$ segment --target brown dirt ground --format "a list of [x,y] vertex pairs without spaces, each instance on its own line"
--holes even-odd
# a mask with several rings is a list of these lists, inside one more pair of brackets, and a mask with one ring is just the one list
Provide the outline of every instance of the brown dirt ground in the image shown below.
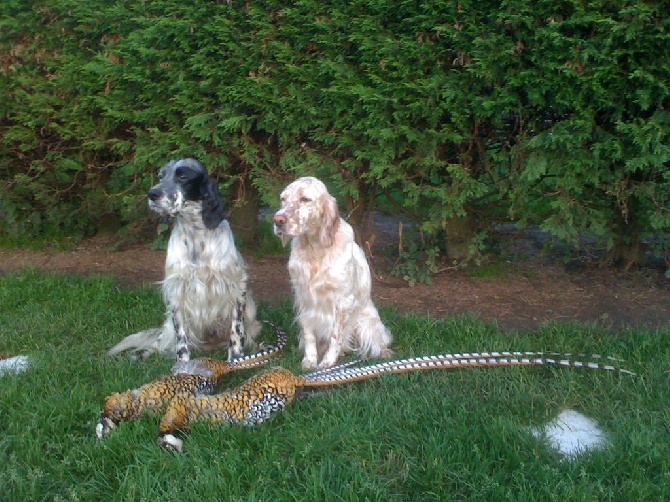
[[[649,269],[626,273],[611,269],[586,268],[572,270],[556,263],[534,259],[514,266],[494,278],[476,278],[462,270],[451,270],[437,274],[430,285],[419,284],[411,288],[401,279],[388,275],[374,275],[373,296],[378,305],[394,307],[402,311],[426,314],[436,317],[456,315],[472,315],[483,320],[496,322],[503,328],[534,329],[543,323],[556,320],[594,322],[616,329],[637,326],[661,328],[670,325],[670,281],[664,278],[662,271]],[[113,274],[121,286],[130,287],[151,284],[161,279],[165,252],[150,250],[149,245],[134,245],[118,251],[112,250],[110,239],[94,238],[83,242],[72,251],[62,252],[0,249],[0,273],[27,267],[76,274]],[[285,255],[256,258],[247,256],[250,284],[255,297],[272,304],[291,295]]]

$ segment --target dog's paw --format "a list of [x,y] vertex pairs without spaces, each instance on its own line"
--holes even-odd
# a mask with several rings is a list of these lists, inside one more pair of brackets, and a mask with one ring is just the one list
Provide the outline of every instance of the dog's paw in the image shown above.
[[325,358],[318,364],[317,369],[321,370],[330,368],[335,365],[337,361],[335,360],[327,359]]
[[309,358],[304,358],[302,361],[301,365],[303,370],[309,370],[316,369],[317,367],[317,361],[313,359]]
[[235,345],[231,344],[228,349],[228,362],[232,362],[243,357],[244,357],[244,349],[242,345]]

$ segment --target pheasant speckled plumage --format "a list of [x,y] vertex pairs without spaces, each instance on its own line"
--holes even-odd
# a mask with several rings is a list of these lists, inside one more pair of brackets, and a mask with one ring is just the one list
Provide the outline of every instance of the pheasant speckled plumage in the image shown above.
[[155,380],[135,389],[120,393],[113,393],[105,399],[105,405],[96,427],[96,434],[98,438],[104,437],[121,422],[134,419],[148,411],[162,411],[177,396],[184,394],[194,396],[211,393],[220,378],[230,372],[250,368],[267,363],[282,351],[287,341],[286,333],[278,326],[265,320],[265,322],[275,328],[277,336],[277,343],[256,353],[227,362],[211,358],[201,358],[177,363],[172,367],[173,374]]
[[[184,393],[177,396],[171,401],[160,423],[158,444],[169,450],[182,452],[184,442],[176,435],[178,431],[185,431],[193,421],[204,421],[213,423],[228,422],[235,424],[254,425],[263,423],[275,413],[284,409],[304,388],[338,385],[376,378],[385,373],[401,374],[407,372],[466,367],[526,366],[547,364],[591,368],[633,374],[630,371],[606,364],[569,359],[573,354],[564,354],[533,352],[490,352],[486,353],[446,354],[404,359],[355,368],[356,361],[301,376],[296,375],[283,368],[272,368],[252,377],[237,388],[214,395],[196,395],[192,393]],[[587,358],[600,359],[597,354]]]
[[247,425],[254,425],[262,423],[274,413],[283,410],[293,399],[306,380],[296,376],[286,369],[278,367],[270,369],[252,377],[234,390],[211,396],[207,399],[191,394],[180,394],[171,401],[159,424],[159,444],[170,450],[182,452],[182,440],[175,436],[176,431],[187,429],[190,423],[197,420],[214,423],[225,422]]

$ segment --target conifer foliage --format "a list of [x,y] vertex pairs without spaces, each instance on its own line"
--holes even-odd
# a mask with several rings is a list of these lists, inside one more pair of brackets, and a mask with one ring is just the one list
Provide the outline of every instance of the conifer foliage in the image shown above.
[[667,1],[528,1],[422,2],[379,0],[215,1],[7,0],[0,5],[0,207],[2,232],[18,239],[52,232],[82,235],[93,232],[109,213],[129,225],[145,217],[144,194],[159,166],[175,156],[197,156],[218,176],[223,189],[237,181],[255,185],[267,202],[275,205],[278,188],[296,176],[309,173],[325,178],[353,215],[383,198],[412,213],[428,233],[436,234],[458,221],[467,221],[473,243],[483,243],[477,233],[502,219],[523,225],[537,224],[559,238],[576,244],[584,233],[599,239],[613,253],[633,249],[646,237],[670,231],[670,22]]

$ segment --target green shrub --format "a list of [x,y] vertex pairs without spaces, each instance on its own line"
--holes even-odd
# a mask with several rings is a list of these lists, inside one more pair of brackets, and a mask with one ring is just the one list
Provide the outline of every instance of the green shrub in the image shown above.
[[[355,226],[379,198],[394,193],[427,232],[448,231],[461,220],[470,227],[461,250],[479,247],[481,232],[503,218],[524,225],[537,224],[562,240],[576,244],[585,232],[599,239],[616,259],[651,234],[662,235],[670,230],[669,118],[670,24],[665,7],[654,2],[536,2],[522,1],[486,2],[296,1],[179,2],[172,0],[137,2],[47,0],[39,3],[11,0],[0,5],[2,70],[0,188],[5,234],[39,236],[50,230],[85,235],[95,231],[102,216],[114,214],[125,224],[141,225],[147,211],[139,210],[157,167],[174,156],[198,156],[226,188],[241,180],[257,187],[265,204],[276,205],[278,189],[298,174],[320,175],[341,199]],[[667,239],[656,240],[660,252],[667,246]]]

